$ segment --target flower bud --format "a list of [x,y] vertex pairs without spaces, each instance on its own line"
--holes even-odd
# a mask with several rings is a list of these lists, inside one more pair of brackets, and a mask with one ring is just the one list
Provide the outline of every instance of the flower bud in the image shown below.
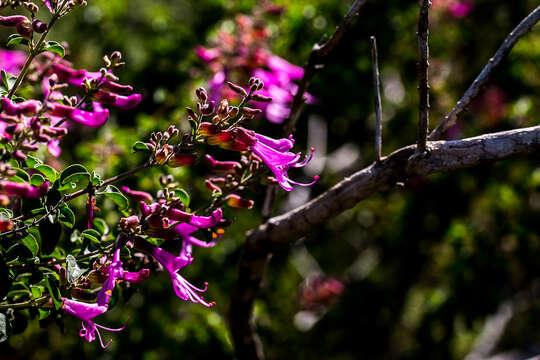
[[197,160],[197,154],[187,154],[175,153],[175,154],[171,156],[167,163],[170,167],[176,167],[193,165]]
[[258,102],[271,102],[272,100],[272,98],[270,97],[258,94],[254,94],[251,96],[251,100]]
[[198,97],[200,101],[204,103],[207,101],[208,97],[207,91],[204,88],[200,87],[198,88],[197,88],[195,92],[196,92],[196,96]]
[[227,84],[231,90],[232,90],[238,94],[244,96],[244,97],[248,95],[248,93],[242,87],[232,83],[233,82],[227,82]]
[[251,209],[254,205],[254,201],[252,200],[246,199],[238,195],[234,194],[231,194],[226,197],[227,204],[232,207],[239,208]]
[[32,22],[32,28],[34,32],[39,33],[43,33],[48,29],[48,25],[40,20],[36,19]]
[[263,112],[262,111],[261,109],[256,109],[247,107],[243,107],[241,110],[242,114],[248,117],[253,117]]

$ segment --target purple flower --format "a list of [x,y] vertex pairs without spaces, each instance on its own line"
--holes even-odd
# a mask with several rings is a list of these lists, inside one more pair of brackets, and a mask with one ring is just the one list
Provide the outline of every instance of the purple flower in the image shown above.
[[207,307],[211,307],[216,304],[213,302],[207,303],[199,293],[207,291],[207,283],[204,284],[204,288],[198,288],[191,284],[178,273],[181,269],[193,262],[193,258],[186,253],[178,257],[156,246],[151,245],[142,239],[136,238],[135,241],[135,246],[139,249],[147,253],[153,257],[169,272],[173,286],[173,288],[177,296],[183,300],[201,304]]
[[105,345],[104,345],[98,328],[104,329],[110,331],[120,331],[124,329],[125,325],[123,327],[116,329],[108,328],[95,323],[90,320],[104,313],[108,310],[108,305],[100,305],[96,303],[86,303],[65,298],[61,298],[63,302],[62,309],[71,315],[81,320],[82,320],[82,328],[79,333],[79,337],[84,337],[89,342],[95,341],[96,333],[103,348],[108,347],[111,342],[111,340]]
[[44,3],[51,13],[53,12],[53,11],[50,0],[43,0]]
[[59,103],[55,103],[52,105],[52,109],[49,114],[54,117],[60,117],[69,119],[86,126],[93,127],[98,127],[103,125],[108,119],[109,113],[108,109],[103,108],[100,103],[93,102],[93,112],[88,111],[65,105]]
[[122,280],[134,283],[142,282],[148,278],[149,273],[149,269],[143,269],[138,272],[130,272],[124,271],[120,256],[121,248],[118,246],[114,253],[112,261],[107,270],[108,272],[108,276],[97,296],[97,304],[101,306],[107,305],[117,282]]
[[212,247],[216,245],[216,241],[208,242],[203,241],[198,239],[190,234],[200,229],[198,227],[184,223],[179,225],[175,229],[178,234],[182,240],[182,249],[180,255],[180,257],[184,256],[191,257],[193,245],[206,248]]
[[8,73],[15,75],[17,75],[26,61],[26,55],[24,52],[20,51],[0,50],[0,69],[2,69]]
[[4,194],[8,196],[16,196],[24,198],[38,198],[42,197],[46,195],[50,187],[50,182],[44,182],[41,186],[36,187],[26,183],[19,183],[11,181],[5,180],[0,180],[0,194]]
[[1,98],[2,111],[9,115],[13,116],[26,115],[34,115],[40,110],[42,106],[41,102],[34,100],[29,100],[18,103],[15,103],[6,97]]
[[146,192],[133,190],[126,186],[122,186],[121,189],[125,194],[134,200],[138,202],[142,201],[146,202],[147,201],[151,202],[153,199],[152,195]]
[[95,94],[94,98],[98,101],[102,103],[114,106],[123,110],[129,110],[137,106],[141,102],[142,98],[140,94],[132,94],[128,96],[119,95],[111,92],[107,92],[100,90]]
[[250,147],[254,153],[261,158],[273,173],[277,181],[282,188],[288,191],[294,190],[292,185],[308,186],[313,184],[319,179],[316,175],[311,183],[305,184],[294,181],[288,178],[287,172],[290,167],[303,167],[311,160],[314,150],[313,148],[311,154],[302,161],[300,153],[296,154],[288,151],[294,146],[294,140],[291,135],[288,139],[284,138],[276,140],[257,133],[255,135],[257,141]]

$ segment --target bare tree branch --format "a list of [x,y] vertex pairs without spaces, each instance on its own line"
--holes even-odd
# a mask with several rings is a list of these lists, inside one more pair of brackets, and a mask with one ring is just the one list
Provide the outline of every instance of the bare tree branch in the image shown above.
[[429,46],[428,42],[429,30],[429,8],[431,4],[430,0],[421,0],[418,25],[418,64],[417,62],[418,80],[419,110],[419,125],[417,147],[419,152],[425,152],[429,123],[429,86],[428,81],[429,77],[428,73],[429,61]]
[[376,156],[376,161],[380,161],[381,157],[382,147],[382,111],[381,106],[380,83],[380,77],[378,63],[378,56],[377,45],[375,35],[370,37],[371,44],[372,64],[373,80],[375,104],[376,118],[375,150]]
[[313,228],[321,225],[345,210],[352,207],[365,198],[377,192],[391,187],[398,181],[402,181],[412,175],[425,175],[475,166],[487,162],[500,160],[519,155],[526,155],[540,151],[540,126],[526,128],[484,135],[467,139],[451,141],[439,141],[430,143],[430,151],[427,155],[415,154],[416,146],[412,145],[399,149],[381,160],[343,180],[324,193],[306,204],[279,216],[270,219],[267,223],[252,231],[249,238],[274,244],[288,244],[311,232]]
[[495,133],[456,141],[439,141],[430,143],[430,151],[426,153],[417,153],[415,145],[404,147],[366,168],[346,178],[318,197],[306,204],[284,214],[270,219],[248,234],[239,268],[239,277],[231,299],[230,325],[237,353],[238,359],[262,359],[262,353],[254,335],[251,313],[254,301],[260,288],[263,276],[271,256],[269,252],[277,246],[289,244],[308,234],[316,228],[375,193],[391,188],[395,183],[414,175],[427,175],[432,173],[456,170],[517,156],[540,153],[540,126]]
[[540,20],[540,6],[538,6],[513,30],[503,42],[493,57],[489,59],[488,63],[483,69],[451,111],[447,114],[443,120],[429,136],[429,141],[439,140],[443,135],[445,131],[455,123],[457,119],[471,103],[475,99],[482,87],[486,84],[494,70],[498,68],[503,60],[510,52],[519,39],[526,33],[531,30],[534,25]]
[[295,127],[302,110],[304,102],[304,95],[307,90],[312,79],[318,69],[322,68],[327,57],[335,48],[340,42],[345,33],[350,29],[355,18],[358,16],[360,8],[365,4],[367,0],[356,0],[353,4],[344,18],[338,26],[330,39],[326,41],[322,41],[314,45],[310,54],[308,61],[304,67],[304,75],[300,82],[297,92],[294,97],[289,117],[284,124],[284,132],[287,134],[294,132]]

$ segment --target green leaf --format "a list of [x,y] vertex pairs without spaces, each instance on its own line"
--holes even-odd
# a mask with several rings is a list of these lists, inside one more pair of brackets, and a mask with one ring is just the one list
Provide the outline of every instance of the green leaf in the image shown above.
[[133,153],[138,152],[145,152],[150,153],[151,151],[151,150],[144,142],[138,141],[133,145],[132,150]]
[[8,47],[22,43],[24,40],[25,39],[17,34],[16,36],[10,36],[10,38],[6,45]]
[[30,181],[30,177],[27,172],[19,168],[12,169],[16,171],[16,176],[25,181],[25,182],[29,182]]
[[43,184],[46,180],[42,175],[38,174],[33,174],[31,177],[30,181],[31,185],[35,186],[39,186]]
[[81,234],[81,237],[86,239],[90,240],[90,242],[95,244],[98,245],[100,244],[101,235],[97,230],[91,229],[86,229],[88,230],[84,230]]
[[45,289],[41,286],[32,286],[30,287],[32,294],[33,298],[35,299],[39,298],[43,295],[43,291]]
[[52,184],[57,178],[57,172],[50,166],[45,164],[41,164],[37,166],[34,168],[40,171]]
[[112,185],[108,185],[105,189],[104,191],[98,192],[95,194],[103,195],[107,197],[117,204],[119,206],[120,210],[124,210],[128,208],[129,204],[129,202],[127,198],[119,191],[119,189]]
[[59,240],[62,232],[62,228],[59,222],[50,221],[50,219],[46,219],[39,224],[39,231],[41,239],[41,249],[43,254],[48,255],[54,251]]
[[11,327],[9,322],[4,314],[0,313],[0,343],[6,341],[10,335],[11,333]]
[[45,51],[50,51],[57,54],[58,55],[63,58],[65,55],[65,50],[58,42],[54,41],[47,41],[43,49]]
[[91,180],[91,184],[95,186],[100,186],[102,182],[101,179],[100,175],[93,171],[92,173]]
[[108,224],[106,223],[104,219],[100,218],[94,218],[93,223],[93,224],[98,231],[103,235],[104,235],[108,234],[110,229],[109,228]]
[[7,77],[7,73],[2,69],[0,74],[1,78],[2,84],[6,89],[7,90],[9,90],[9,85]]
[[58,310],[62,307],[61,295],[57,282],[53,274],[47,274],[45,278],[47,287],[51,296],[54,305],[56,310]]
[[26,163],[28,168],[34,168],[39,165],[42,164],[41,160],[37,158],[30,155],[27,155]]
[[34,257],[36,256],[39,250],[39,245],[37,239],[32,234],[28,234],[25,238],[22,239],[22,243],[28,248]]
[[69,182],[75,182],[79,180],[83,177],[87,177],[89,179],[90,175],[87,169],[82,165],[78,164],[74,164],[65,169],[60,175],[60,183],[63,185]]
[[59,220],[62,224],[71,229],[74,226],[75,222],[75,216],[72,210],[66,205],[65,205],[59,208]]
[[188,193],[183,189],[175,189],[174,192],[175,197],[179,197],[182,203],[187,207],[189,207],[190,201],[190,197]]
[[71,255],[66,256],[67,272],[67,279],[69,283],[72,283],[78,279],[84,272],[84,270],[79,268],[75,258]]

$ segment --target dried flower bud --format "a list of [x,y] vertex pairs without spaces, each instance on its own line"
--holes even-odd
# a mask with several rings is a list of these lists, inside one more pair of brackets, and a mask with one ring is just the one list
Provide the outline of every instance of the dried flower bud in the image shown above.
[[244,97],[248,95],[248,94],[245,89],[242,88],[242,87],[231,82],[227,82],[227,84],[230,88],[232,90],[240,95],[244,96]]
[[254,206],[254,201],[252,200],[246,199],[238,195],[234,194],[231,194],[226,197],[227,205],[232,206],[230,207],[241,208],[250,209]]
[[196,92],[196,96],[198,97],[200,101],[204,103],[207,101],[208,97],[207,91],[204,88],[200,87],[198,88],[197,88],[195,92]]
[[121,60],[122,59],[122,55],[120,51],[115,51],[111,54],[110,59],[111,61],[115,63]]
[[40,20],[37,19],[32,22],[32,28],[34,32],[39,33],[43,33],[48,29],[48,25]]
[[26,9],[30,12],[34,14],[38,12],[39,12],[39,7],[35,4],[31,2],[24,2],[23,4]]
[[258,94],[253,94],[251,98],[251,100],[258,102],[271,102],[272,100],[272,98],[270,97]]
[[258,109],[251,108],[247,107],[243,107],[241,110],[242,114],[248,117],[252,117],[262,113],[262,110]]
[[220,103],[219,108],[218,106],[217,114],[219,117],[221,119],[227,116],[228,114],[228,101],[227,99],[223,99]]
[[205,115],[206,116],[211,115],[214,111],[215,107],[215,103],[214,101],[210,101],[210,102],[203,105],[202,105],[200,110],[201,114]]

